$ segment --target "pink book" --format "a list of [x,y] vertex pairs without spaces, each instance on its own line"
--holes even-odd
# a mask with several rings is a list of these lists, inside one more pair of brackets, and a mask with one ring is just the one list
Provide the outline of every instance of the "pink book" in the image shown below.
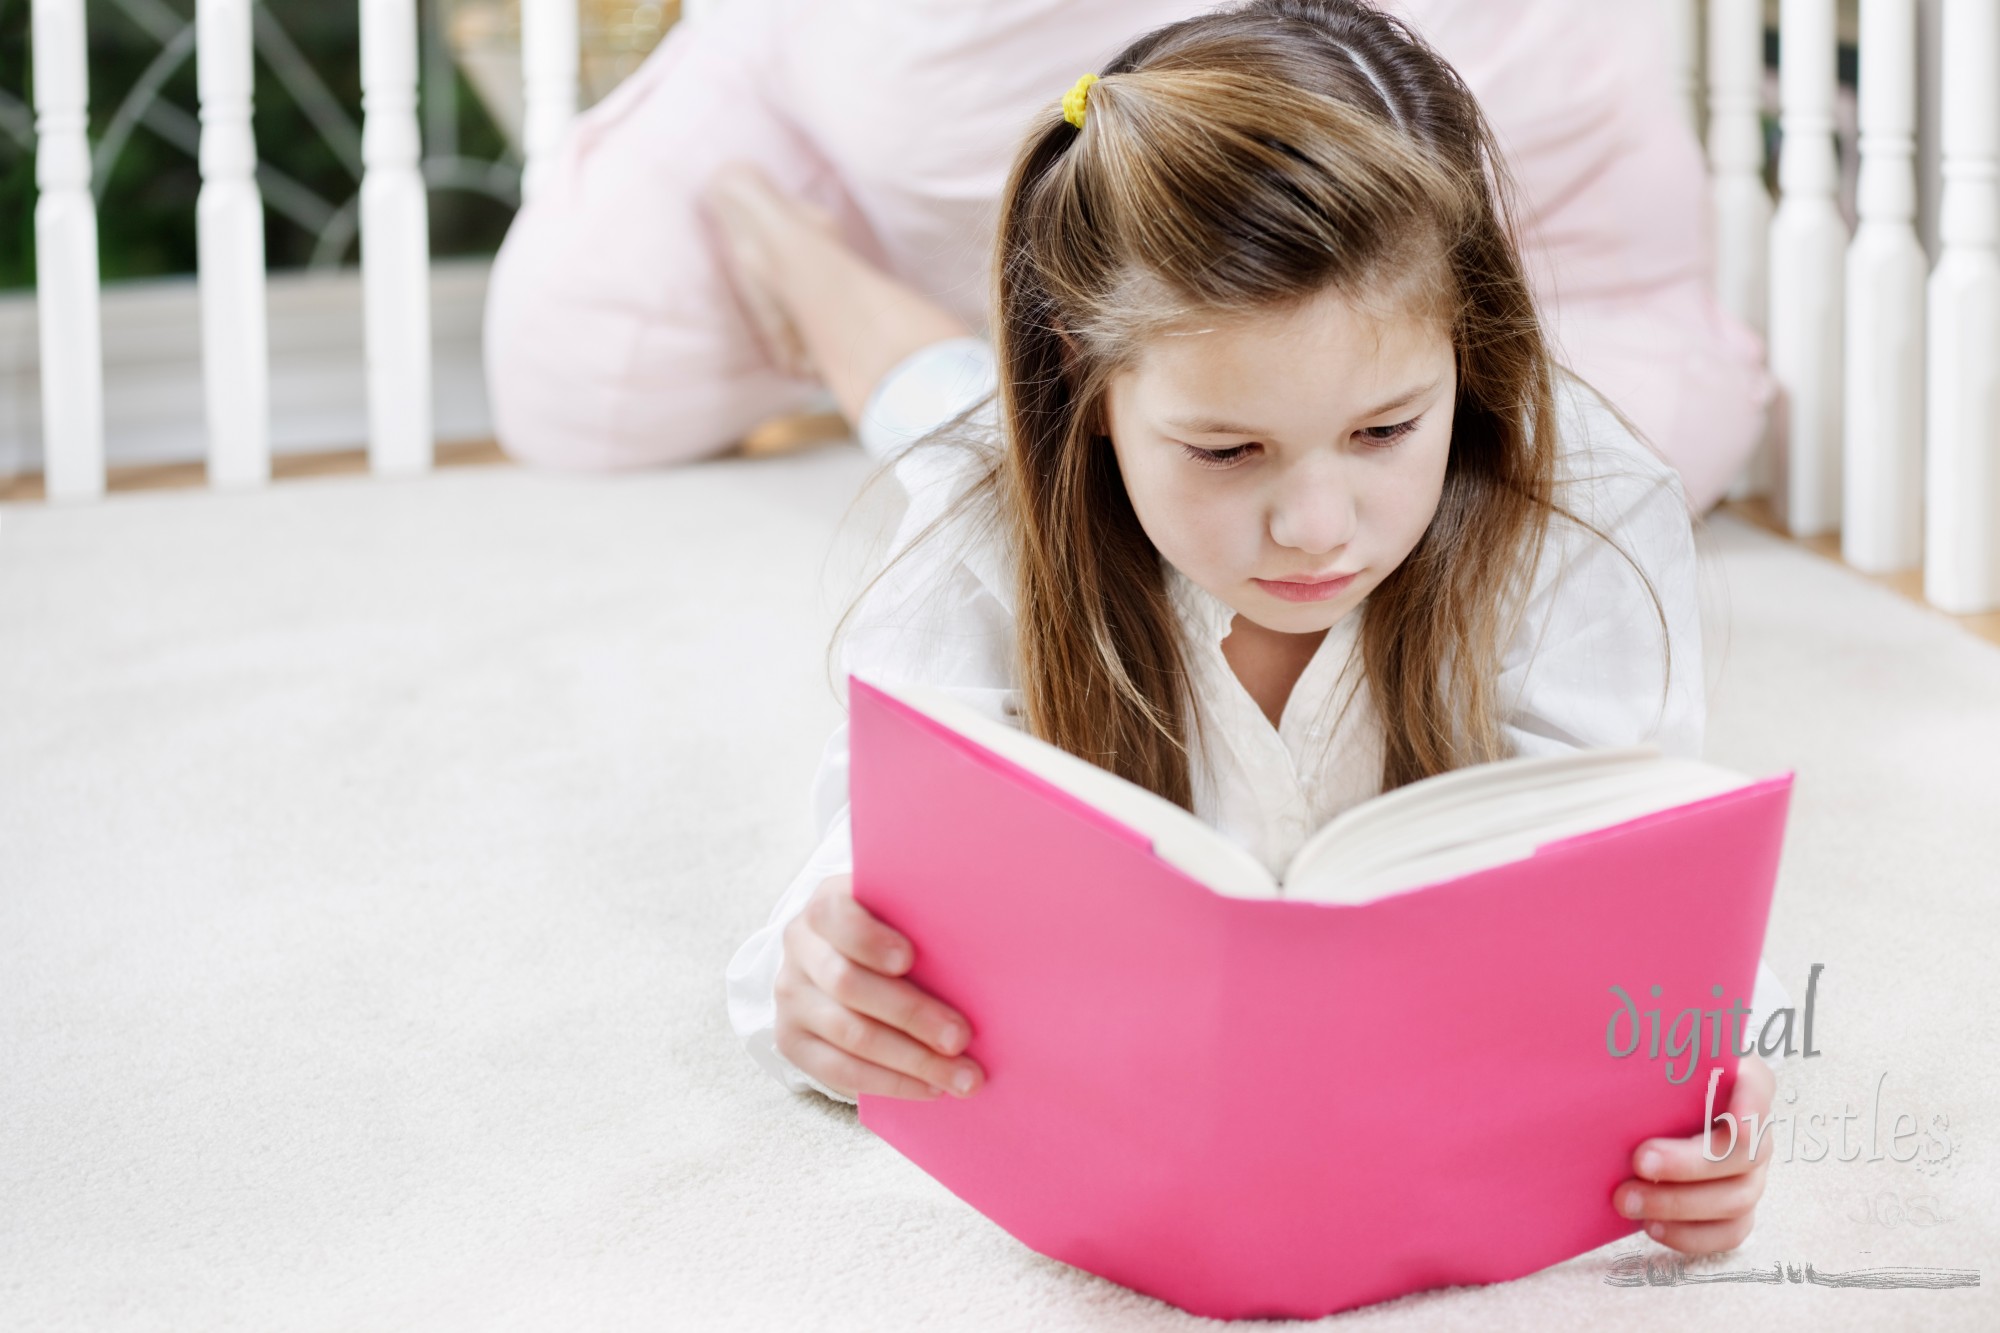
[[911,981],[967,1015],[986,1084],[969,1100],[859,1097],[861,1123],[1033,1250],[1210,1318],[1310,1318],[1428,1288],[1514,1279],[1637,1231],[1611,1204],[1641,1139],[1700,1134],[1713,1068],[1715,1109],[1725,1110],[1737,1071],[1731,1005],[1748,1008],[1775,883],[1793,773],[1757,780],[1646,747],[1480,765],[1390,792],[1344,813],[1306,843],[1281,878],[1180,807],[925,686],[850,679],[850,787],[855,899],[915,942]]

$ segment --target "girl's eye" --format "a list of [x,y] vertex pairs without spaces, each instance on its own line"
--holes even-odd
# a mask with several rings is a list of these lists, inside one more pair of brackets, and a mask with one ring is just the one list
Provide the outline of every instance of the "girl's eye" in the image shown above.
[[[1229,467],[1256,445],[1241,445],[1219,450],[1205,450],[1182,444],[1182,449],[1187,456],[1201,466],[1216,468]],[[1363,428],[1360,435],[1374,447],[1386,447],[1392,445],[1416,429],[1424,418],[1420,416],[1394,425]]]
[[1375,445],[1383,445],[1392,444],[1415,429],[1422,420],[1422,416],[1390,426],[1364,428],[1360,433]]
[[1222,450],[1210,451],[1182,445],[1183,451],[1188,457],[1202,466],[1213,467],[1227,467],[1254,446],[1241,445]]

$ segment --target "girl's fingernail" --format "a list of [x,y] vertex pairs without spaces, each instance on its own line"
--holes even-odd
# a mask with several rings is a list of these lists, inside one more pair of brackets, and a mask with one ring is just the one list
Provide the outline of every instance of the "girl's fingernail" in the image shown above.
[[1664,1231],[1664,1224],[1659,1222],[1654,1222],[1647,1225],[1646,1230],[1651,1237],[1657,1240],[1663,1237]]
[[1661,1155],[1656,1152],[1647,1152],[1641,1156],[1639,1164],[1639,1173],[1650,1179],[1657,1179],[1664,1163]]
[[939,1047],[945,1054],[955,1054],[961,1030],[955,1025],[947,1025],[941,1032],[939,1038]]
[[1624,1195],[1619,1206],[1620,1210],[1626,1217],[1635,1219],[1643,1215],[1643,1198],[1638,1190],[1629,1190]]
[[953,1086],[957,1093],[962,1097],[970,1093],[974,1083],[974,1075],[968,1070],[960,1070],[953,1077]]

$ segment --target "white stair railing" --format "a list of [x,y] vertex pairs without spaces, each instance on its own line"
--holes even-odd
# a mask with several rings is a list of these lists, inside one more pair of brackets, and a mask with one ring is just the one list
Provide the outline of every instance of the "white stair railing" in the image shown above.
[[[1716,265],[1716,291],[1722,305],[1762,338],[1768,334],[1769,252],[1773,204],[1764,180],[1765,145],[1761,118],[1763,71],[1764,22],[1762,0],[1709,0],[1707,9],[1708,141]],[[1729,497],[1740,500],[1768,493],[1774,486],[1775,462],[1768,440],[1757,448]]]
[[419,169],[420,145],[417,117],[417,30],[414,0],[361,0],[362,149],[361,224],[365,354],[369,400],[370,438],[368,444],[372,470],[382,476],[427,471],[433,463],[427,191]]
[[1835,25],[1833,0],[1781,0],[1779,37],[1782,128],[1779,204],[1763,240],[1754,117],[1762,32],[1759,0],[1708,0],[1709,155],[1715,194],[1719,294],[1728,308],[1756,329],[1760,321],[1745,278],[1768,262],[1768,353],[1781,395],[1775,450],[1763,451],[1730,490],[1732,499],[1767,493],[1787,529],[1800,536],[1840,530],[1843,558],[1864,572],[1885,573],[1922,565],[1924,597],[1942,610],[1965,615],[2000,610],[2000,6],[1993,0],[1941,0],[1941,176],[1936,264],[1930,266],[1918,234],[1919,15],[1916,0],[1860,0],[1857,54],[1861,133],[1856,232],[1849,242],[1838,213],[1832,135]]
[[1843,501],[1840,525],[1843,557],[1857,569],[1879,574],[1916,566],[1922,554],[1925,287],[1927,260],[1916,229],[1916,13],[1914,0],[1863,0],[1860,12],[1859,87],[1860,166],[1857,193],[1858,226],[1847,256]]
[[1699,136],[1701,119],[1701,89],[1699,67],[1700,25],[1698,8],[1684,0],[1655,0],[1664,12],[1664,32],[1668,47],[1668,59],[1672,82],[1690,126]]
[[578,18],[575,0],[522,0],[521,17],[524,99],[523,142],[525,165],[521,184],[524,204],[541,187],[551,156],[575,117],[578,98],[579,57]]
[[46,495],[60,501],[100,497],[105,490],[102,365],[96,211],[90,187],[91,169],[87,140],[87,86],[83,0],[34,0],[31,20],[37,143],[36,268]]
[[1942,193],[1939,222],[1940,256],[1929,285],[1927,456],[1924,579],[1925,598],[1945,611],[1968,613],[2000,609],[2000,87],[2000,7],[1992,0],[1944,0],[1942,44]]
[[1769,364],[1779,388],[1781,483],[1773,492],[1774,506],[1790,531],[1801,536],[1831,532],[1840,522],[1843,290],[1848,231],[1837,204],[1838,172],[1833,141],[1837,51],[1833,0],[1784,0],[1781,7],[1780,72],[1781,123],[1780,196],[1770,234]]
[[255,180],[257,156],[251,125],[252,62],[250,0],[199,0],[197,11],[197,76],[201,129],[199,163],[202,182],[197,202],[197,236],[209,482],[217,488],[253,487],[267,482],[270,475],[269,357],[267,333],[263,204]]

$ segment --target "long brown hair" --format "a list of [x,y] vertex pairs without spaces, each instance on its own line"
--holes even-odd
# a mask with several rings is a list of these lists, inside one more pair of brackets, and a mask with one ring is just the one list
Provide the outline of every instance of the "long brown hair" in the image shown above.
[[[900,556],[977,506],[1016,555],[1016,674],[1028,731],[1191,809],[1189,672],[1160,557],[1133,512],[1103,425],[1107,385],[1148,339],[1191,320],[1274,311],[1330,290],[1443,320],[1456,349],[1458,393],[1441,500],[1423,538],[1360,606],[1359,662],[1383,733],[1382,789],[1507,754],[1496,687],[1502,657],[1522,614],[1553,514],[1610,538],[1557,503],[1556,368],[1522,270],[1509,213],[1510,179],[1477,103],[1450,66],[1397,20],[1357,0],[1253,0],[1152,30],[1103,68],[1078,129],[1051,100],[1016,153],[1002,201],[994,265],[999,447],[987,446],[975,480]],[[966,428],[988,399],[911,448],[982,447]]]

